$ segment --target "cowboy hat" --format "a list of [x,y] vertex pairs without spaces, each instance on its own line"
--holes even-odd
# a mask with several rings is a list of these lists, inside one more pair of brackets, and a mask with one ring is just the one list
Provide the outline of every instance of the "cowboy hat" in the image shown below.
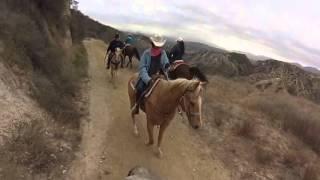
[[183,40],[183,38],[182,37],[178,37],[177,42],[182,42]]
[[157,47],[161,47],[166,43],[166,39],[162,36],[158,34],[156,34],[152,36],[151,35],[150,39],[155,46]]

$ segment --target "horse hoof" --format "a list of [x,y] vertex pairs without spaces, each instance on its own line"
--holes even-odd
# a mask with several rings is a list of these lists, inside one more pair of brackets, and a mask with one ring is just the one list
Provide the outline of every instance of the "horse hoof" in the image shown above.
[[145,143],[146,146],[150,146],[153,145],[153,142],[147,141]]
[[159,159],[162,159],[163,155],[163,153],[161,149],[159,147],[155,153],[156,155]]
[[137,138],[139,135],[138,128],[136,127],[134,127],[134,134]]

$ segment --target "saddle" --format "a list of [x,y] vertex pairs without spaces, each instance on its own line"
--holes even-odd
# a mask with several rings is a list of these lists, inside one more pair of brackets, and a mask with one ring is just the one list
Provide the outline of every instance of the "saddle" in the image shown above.
[[[145,105],[144,107],[145,100],[152,94],[152,93],[162,78],[163,79],[164,79],[163,75],[154,75],[152,78],[152,84],[149,85],[144,91],[141,95],[140,98],[137,103],[139,103],[139,105],[144,112]],[[131,80],[130,85],[133,89],[135,91],[136,91],[135,84],[137,82],[133,82],[136,80]],[[133,109],[135,109],[134,107]]]
[[178,67],[181,65],[189,65],[183,60],[175,60],[171,65],[169,69],[169,71],[173,71]]

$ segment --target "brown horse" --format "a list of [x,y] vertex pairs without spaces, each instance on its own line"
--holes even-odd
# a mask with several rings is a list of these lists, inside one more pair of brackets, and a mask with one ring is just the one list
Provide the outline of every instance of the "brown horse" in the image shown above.
[[124,61],[122,63],[122,67],[123,65],[126,57],[128,56],[129,60],[126,66],[127,68],[130,64],[130,68],[132,68],[132,58],[135,56],[139,62],[140,58],[140,56],[138,51],[137,48],[131,45],[127,45],[123,50]]
[[[142,110],[146,113],[148,134],[148,140],[146,143],[147,146],[154,144],[153,135],[153,126],[160,126],[158,138],[158,149],[157,153],[161,158],[162,152],[160,148],[163,135],[164,132],[175,115],[176,109],[180,103],[180,99],[184,96],[189,99],[192,105],[187,109],[194,114],[199,114],[189,119],[189,123],[194,129],[198,129],[202,124],[201,109],[201,105],[202,101],[201,96],[203,87],[199,80],[195,80],[179,79],[168,81],[160,79],[155,87],[149,97],[144,100],[144,107]],[[130,100],[130,103],[132,110],[135,105],[135,92],[134,85],[138,77],[137,73],[129,80],[128,87],[128,92]],[[132,113],[133,126],[135,135],[138,135],[138,131],[136,123],[134,111]]]

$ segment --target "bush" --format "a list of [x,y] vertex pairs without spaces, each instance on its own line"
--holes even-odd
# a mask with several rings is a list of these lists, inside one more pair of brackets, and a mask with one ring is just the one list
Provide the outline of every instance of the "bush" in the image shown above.
[[320,138],[318,134],[320,131],[320,110],[318,106],[306,100],[301,98],[297,98],[287,95],[265,95],[263,96],[257,96],[251,97],[248,101],[249,107],[262,112],[269,116],[273,123],[277,124],[283,129],[291,132],[312,148],[315,152],[320,153]]
[[245,137],[251,139],[255,138],[254,137],[255,129],[255,123],[251,120],[243,120],[239,125],[237,128],[237,134],[240,136]]
[[274,155],[271,150],[265,149],[267,148],[263,148],[259,146],[256,148],[256,152],[255,157],[257,162],[264,165],[269,164],[274,159]]
[[23,165],[27,167],[34,172],[39,173],[44,173],[51,169],[52,167],[56,165],[57,157],[54,156],[55,150],[52,148],[51,143],[48,139],[49,139],[45,133],[44,126],[40,120],[34,120],[28,123],[22,122],[16,123],[10,133],[9,137],[5,138],[4,145],[2,148],[2,152],[6,152],[8,160],[13,162],[19,165]]

